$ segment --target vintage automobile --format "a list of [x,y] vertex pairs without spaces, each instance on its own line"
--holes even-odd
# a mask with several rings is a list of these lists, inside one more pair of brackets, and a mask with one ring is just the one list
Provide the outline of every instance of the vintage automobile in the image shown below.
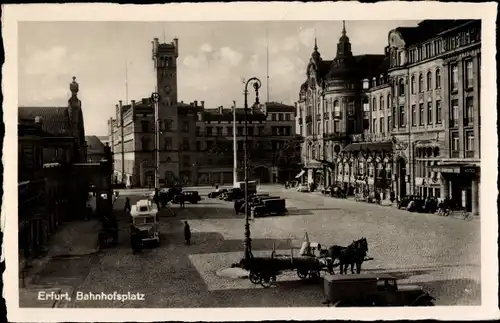
[[139,229],[141,240],[144,242],[154,242],[157,246],[160,242],[159,227],[159,217],[158,210],[156,206],[152,200],[148,199],[140,200],[132,207],[130,214],[130,220],[133,228]]
[[309,187],[305,184],[299,184],[297,187],[297,191],[300,192],[309,192]]
[[338,275],[326,275],[324,278],[324,292],[326,299],[325,304],[337,307],[355,307],[376,306],[380,307],[389,306],[434,306],[435,299],[422,289],[422,287],[417,285],[404,285],[398,286],[397,282],[397,278],[390,274],[384,273],[378,274]]
[[222,195],[221,194],[221,199],[225,201],[233,201],[237,199],[244,198],[244,191],[238,188],[230,188],[227,192]]
[[209,198],[217,198],[228,191],[228,190],[224,188],[220,188],[222,189],[219,189],[213,192],[210,192],[208,195]]
[[254,217],[260,217],[270,215],[283,215],[287,213],[286,204],[285,199],[279,198],[271,198],[269,199],[264,199],[258,204],[253,207],[253,211]]
[[186,202],[189,202],[193,204],[195,204],[202,200],[201,199],[201,198],[198,191],[185,191],[182,193],[178,194],[174,196],[172,202],[175,203],[180,203],[181,199],[183,199],[185,203]]

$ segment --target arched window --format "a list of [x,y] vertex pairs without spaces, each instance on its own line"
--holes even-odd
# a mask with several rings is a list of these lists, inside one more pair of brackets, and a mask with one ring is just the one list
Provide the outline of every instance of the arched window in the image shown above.
[[436,89],[439,89],[441,86],[441,80],[440,69],[437,69],[435,75],[435,83]]
[[369,100],[366,98],[364,98],[363,101],[363,110],[364,112],[368,112],[370,111],[369,106]]
[[388,109],[390,108],[392,103],[391,104],[392,97],[391,99],[391,94],[388,94],[387,97],[387,109]]
[[329,125],[328,121],[325,121],[325,127],[324,131],[325,133],[329,133]]
[[341,115],[340,104],[338,100],[335,100],[334,103],[334,108],[333,106],[334,113],[334,117],[340,117]]
[[423,92],[424,88],[423,83],[423,76],[421,73],[419,76],[419,92]]
[[379,100],[380,100],[379,109],[382,110],[384,109],[384,99],[382,95]]
[[405,88],[404,79],[400,78],[402,79],[399,79],[399,96],[404,96],[405,94]]
[[416,82],[414,74],[411,78],[411,93],[414,94],[415,94],[415,90]]
[[372,110],[375,111],[377,110],[377,103],[376,98],[373,98],[372,103]]
[[432,88],[432,75],[430,71],[427,74],[427,91],[430,91]]

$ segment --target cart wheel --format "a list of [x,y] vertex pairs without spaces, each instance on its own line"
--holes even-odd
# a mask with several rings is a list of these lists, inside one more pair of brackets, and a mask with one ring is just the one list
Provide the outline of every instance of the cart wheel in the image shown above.
[[299,270],[297,270],[297,273],[298,277],[302,279],[306,279],[308,275],[307,271]]
[[260,284],[265,288],[267,288],[271,287],[272,283],[271,277],[266,277],[261,279]]
[[262,280],[262,278],[258,272],[250,271],[249,276],[250,281],[254,284],[260,284]]

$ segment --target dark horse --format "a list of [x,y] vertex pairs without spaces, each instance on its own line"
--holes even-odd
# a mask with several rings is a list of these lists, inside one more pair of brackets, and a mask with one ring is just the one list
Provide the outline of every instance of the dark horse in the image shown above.
[[351,266],[351,273],[355,274],[354,273],[354,265],[356,265],[356,271],[359,275],[361,272],[361,266],[364,261],[368,251],[368,244],[366,238],[362,237],[361,239],[352,242],[348,247],[344,247],[335,245],[326,250],[322,253],[323,255],[331,258],[330,265],[328,269],[331,274],[334,274],[333,268],[333,264],[337,258],[339,260],[340,274],[347,274],[347,269],[350,264]]

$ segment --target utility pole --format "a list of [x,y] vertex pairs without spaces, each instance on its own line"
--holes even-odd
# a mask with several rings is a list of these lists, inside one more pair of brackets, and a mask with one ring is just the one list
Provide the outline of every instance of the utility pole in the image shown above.
[[154,106],[155,129],[155,189],[159,189],[159,178],[160,158],[159,143],[160,135],[159,137],[160,132],[159,125],[159,103],[160,97],[158,92],[153,92],[151,98],[153,102]]
[[236,101],[233,101],[233,187],[238,181],[238,170],[237,151],[237,143],[236,118]]

